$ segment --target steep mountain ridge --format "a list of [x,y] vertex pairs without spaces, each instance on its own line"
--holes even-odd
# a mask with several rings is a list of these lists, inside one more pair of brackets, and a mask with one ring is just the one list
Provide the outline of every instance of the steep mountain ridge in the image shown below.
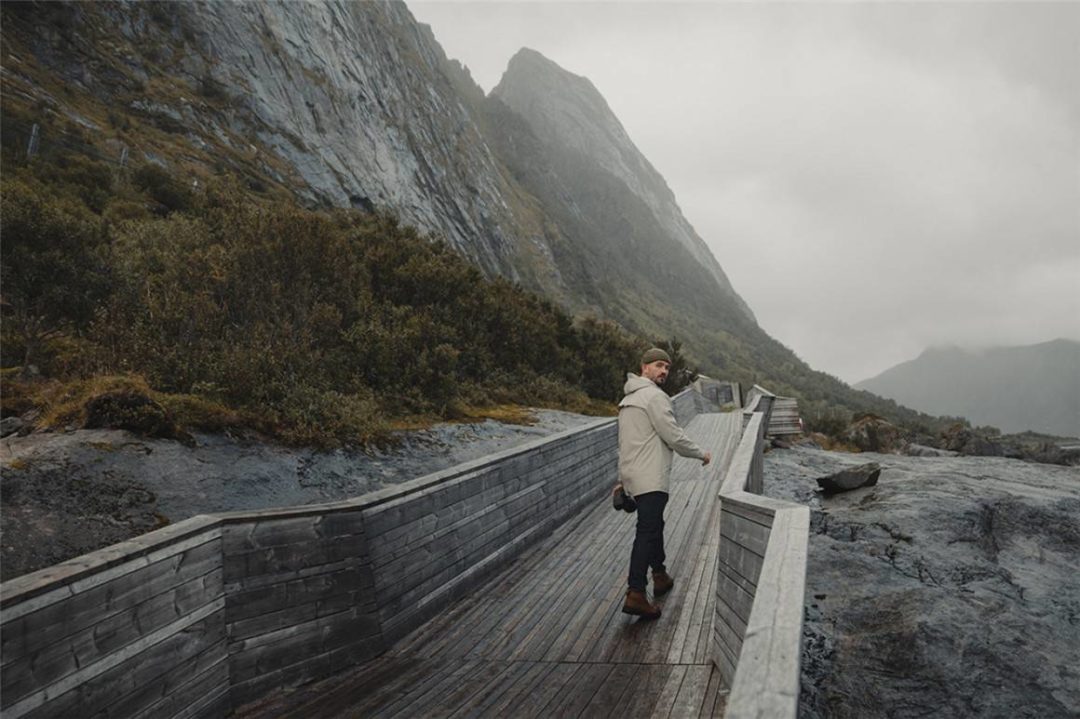
[[903,410],[813,370],[760,328],[710,252],[681,213],[669,187],[638,150],[593,84],[526,49],[515,57],[499,87],[486,97],[459,62],[447,59],[428,27],[417,23],[403,3],[4,3],[3,8],[3,79],[5,135],[14,122],[43,124],[42,147],[64,146],[54,138],[57,125],[70,128],[103,153],[161,166],[194,183],[221,173],[242,176],[252,192],[275,197],[286,193],[316,205],[389,210],[423,231],[439,236],[488,274],[510,278],[577,313],[608,317],[648,337],[679,337],[690,359],[707,373],[802,396],[807,412],[839,404],[889,415]]
[[[536,51],[526,48],[519,51],[509,62],[506,72],[491,94],[524,119],[548,150],[575,154],[589,161],[624,184],[630,193],[645,204],[656,220],[665,237],[676,242],[710,273],[724,295],[753,322],[753,312],[737,294],[713,255],[682,214],[670,189],[662,177],[640,152],[602,96],[589,80],[565,70]],[[564,177],[559,180],[571,183],[575,177]]]
[[[248,161],[254,171],[319,204],[392,209],[407,223],[441,236],[490,275],[500,274],[553,292],[519,273],[518,247],[545,243],[529,226],[539,226],[535,208],[524,207],[487,146],[447,67],[450,63],[428,29],[416,23],[403,3],[108,3],[5,7],[4,43],[20,60],[5,62],[5,84],[35,100],[47,96],[50,108],[60,114],[80,118],[86,131],[138,143],[145,158],[184,169]],[[134,131],[112,133],[106,114],[135,116]],[[58,81],[57,92],[41,92]]]
[[966,417],[976,424],[995,426],[1007,432],[1030,430],[1065,436],[1080,436],[1080,342],[1059,339],[1035,345],[991,348],[980,352],[956,347],[937,347],[928,349],[915,359],[900,364],[856,386],[928,413]]

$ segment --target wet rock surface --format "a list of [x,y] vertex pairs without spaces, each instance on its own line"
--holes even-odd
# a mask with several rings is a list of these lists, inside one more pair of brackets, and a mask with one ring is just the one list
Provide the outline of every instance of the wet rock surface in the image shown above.
[[[909,457],[868,453],[848,454],[798,447],[765,455],[765,493],[809,505],[812,513],[807,578],[800,717],[920,717],[924,716],[1073,717],[1080,715],[1080,469],[989,457]],[[883,467],[877,485],[827,497],[818,491],[815,478],[870,461]]]
[[0,443],[0,572],[4,581],[199,514],[317,503],[354,497],[596,420],[592,417],[551,410],[537,410],[531,427],[488,421],[470,424],[442,424],[426,430],[403,433],[395,448],[368,452],[360,450],[315,451],[233,439],[224,436],[195,434],[193,447],[173,440],[140,438],[124,430],[99,429],[5,437]]

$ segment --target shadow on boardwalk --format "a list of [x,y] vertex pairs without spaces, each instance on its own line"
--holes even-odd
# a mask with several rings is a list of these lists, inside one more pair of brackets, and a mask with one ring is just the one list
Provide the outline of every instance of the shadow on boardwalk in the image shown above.
[[664,616],[656,622],[642,622],[620,613],[635,517],[612,509],[607,500],[576,515],[469,596],[413,632],[379,658],[334,677],[249,705],[236,714],[247,719],[284,716],[321,717],[420,717],[537,716],[701,717],[722,716],[726,690],[708,655],[715,586],[719,483],[740,436],[741,414],[702,414],[691,420],[686,433],[714,453],[714,465],[704,470],[698,461],[675,457],[671,497],[666,513],[666,546],[669,570],[676,578],[676,588],[662,600]]

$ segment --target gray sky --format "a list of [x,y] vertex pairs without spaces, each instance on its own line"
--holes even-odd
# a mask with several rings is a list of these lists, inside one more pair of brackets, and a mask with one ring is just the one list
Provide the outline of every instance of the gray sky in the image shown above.
[[764,328],[814,367],[854,383],[917,355],[929,345],[989,346],[1034,343],[1062,337],[1080,340],[1080,3],[676,3],[422,2],[407,2],[419,21],[429,23],[449,56],[463,61],[486,92],[496,85],[509,59],[522,45],[532,48],[596,85],[638,146],[670,184],[685,215],[703,237]]

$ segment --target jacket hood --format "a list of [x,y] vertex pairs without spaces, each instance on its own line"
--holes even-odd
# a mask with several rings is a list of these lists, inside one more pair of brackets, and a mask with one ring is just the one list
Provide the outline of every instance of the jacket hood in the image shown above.
[[632,373],[628,373],[626,382],[623,388],[624,393],[627,395],[639,390],[651,387],[657,387],[657,385],[652,381]]

